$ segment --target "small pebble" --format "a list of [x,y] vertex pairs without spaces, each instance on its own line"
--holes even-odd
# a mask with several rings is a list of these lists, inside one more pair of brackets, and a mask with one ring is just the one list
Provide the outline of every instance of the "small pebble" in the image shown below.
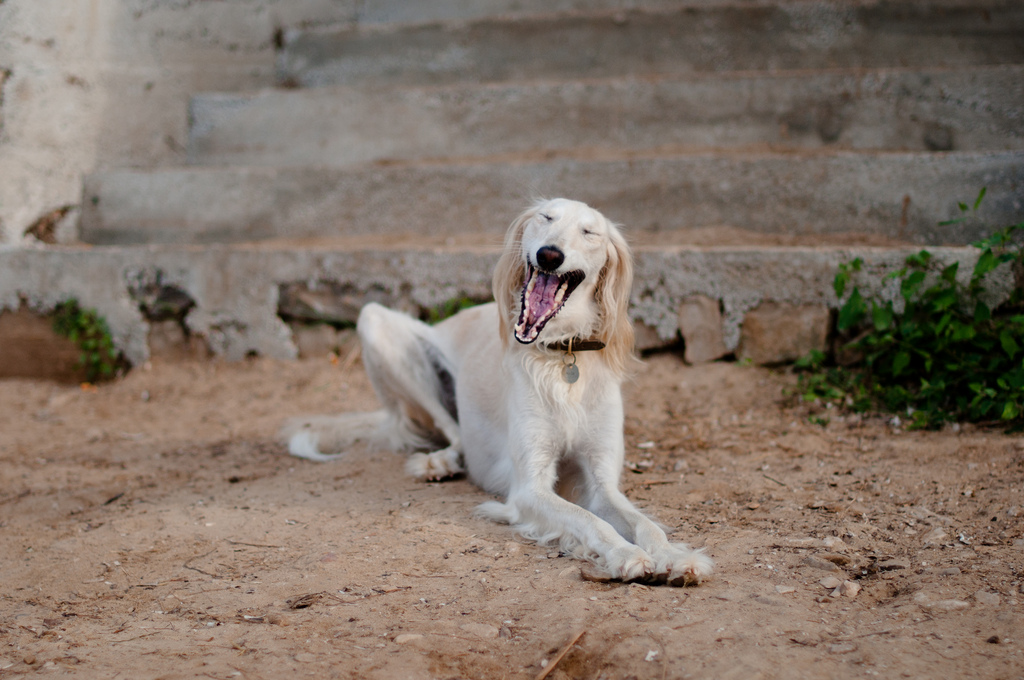
[[836,589],[841,585],[842,581],[834,576],[829,576],[822,578],[819,582],[820,585],[827,589]]
[[416,640],[422,639],[424,637],[422,634],[407,633],[401,634],[395,637],[394,640],[395,644],[403,645]]
[[855,598],[859,593],[861,589],[860,585],[854,581],[846,580],[837,589],[840,596],[851,598]]
[[559,572],[558,577],[560,578],[574,580],[580,575],[580,570],[574,566],[569,566]]
[[974,595],[975,601],[982,605],[991,606],[997,606],[1000,602],[1000,596],[996,593],[979,589]]
[[843,550],[849,547],[847,545],[840,537],[830,536],[823,539],[823,542],[826,547],[831,550]]

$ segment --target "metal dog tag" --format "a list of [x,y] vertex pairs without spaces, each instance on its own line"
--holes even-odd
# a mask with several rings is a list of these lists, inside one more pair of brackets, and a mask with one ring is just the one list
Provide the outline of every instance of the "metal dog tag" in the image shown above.
[[563,378],[567,383],[572,384],[578,381],[579,377],[579,370],[576,364],[576,357],[573,353],[573,340],[571,337],[568,342],[568,349],[562,360],[564,365],[563,374]]

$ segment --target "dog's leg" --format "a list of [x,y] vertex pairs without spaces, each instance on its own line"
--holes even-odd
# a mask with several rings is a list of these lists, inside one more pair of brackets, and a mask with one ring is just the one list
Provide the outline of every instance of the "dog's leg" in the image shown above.
[[596,493],[589,506],[595,514],[605,519],[623,535],[651,555],[655,562],[655,568],[650,576],[656,581],[679,585],[697,584],[712,573],[714,562],[701,550],[694,550],[683,544],[670,542],[662,528],[638,510],[617,488],[610,487]]
[[529,492],[519,491],[505,503],[494,501],[481,504],[476,511],[477,516],[512,525],[521,536],[542,545],[557,544],[563,552],[593,562],[608,571],[613,577],[628,581],[640,579],[655,572],[656,564],[653,558],[640,547],[624,539],[609,523],[587,510],[560,497],[552,491],[535,489]]
[[462,472],[461,444],[454,397],[454,376],[434,337],[432,328],[408,316],[371,303],[363,308],[357,326],[362,348],[363,361],[372,384],[384,408],[373,412],[294,418],[285,423],[282,433],[291,454],[317,461],[327,461],[343,456],[345,449],[360,441],[375,441],[395,450],[430,450],[443,441],[448,447],[429,454],[415,454],[409,464],[410,472],[419,478],[436,479]]
[[554,491],[559,453],[548,446],[551,439],[539,430],[516,440],[520,445],[513,447],[514,482],[505,503],[487,502],[478,507],[477,514],[495,521],[511,524],[524,537],[542,544],[557,543],[564,552],[594,562],[617,578],[633,580],[653,574],[656,568],[655,560],[640,546],[625,539],[613,525],[588,510],[557,495]]
[[712,573],[713,561],[701,550],[694,550],[683,544],[670,542],[662,528],[638,510],[618,488],[618,469],[615,456],[601,457],[595,466],[590,497],[583,502],[595,514],[608,522],[625,538],[643,549],[654,559],[655,565],[653,572],[647,575],[657,581],[677,585],[697,584]]
[[396,427],[407,434],[405,439],[414,443],[414,448],[427,448],[422,445],[429,441],[445,440],[449,446],[429,453],[413,453],[405,466],[408,474],[421,479],[439,479],[463,472],[461,441],[454,391],[455,379],[453,369],[439,347],[439,343],[431,327],[404,314],[370,303],[360,313],[357,329],[363,348],[363,361],[377,395],[396,420]]

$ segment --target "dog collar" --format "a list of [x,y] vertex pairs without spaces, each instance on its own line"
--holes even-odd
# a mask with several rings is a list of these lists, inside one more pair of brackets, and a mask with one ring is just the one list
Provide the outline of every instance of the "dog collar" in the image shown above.
[[596,339],[583,340],[578,338],[571,338],[571,339],[555,343],[545,343],[546,348],[573,353],[579,351],[591,351],[605,349],[606,343]]

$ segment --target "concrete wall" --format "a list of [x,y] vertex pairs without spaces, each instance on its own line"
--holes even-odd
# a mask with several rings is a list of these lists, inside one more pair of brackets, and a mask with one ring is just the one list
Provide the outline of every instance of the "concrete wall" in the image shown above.
[[82,174],[109,167],[152,167],[184,162],[188,95],[204,90],[235,91],[271,85],[274,73],[274,36],[277,28],[343,24],[356,20],[357,0],[0,0],[0,243],[17,243],[26,227],[51,209],[80,202]]

